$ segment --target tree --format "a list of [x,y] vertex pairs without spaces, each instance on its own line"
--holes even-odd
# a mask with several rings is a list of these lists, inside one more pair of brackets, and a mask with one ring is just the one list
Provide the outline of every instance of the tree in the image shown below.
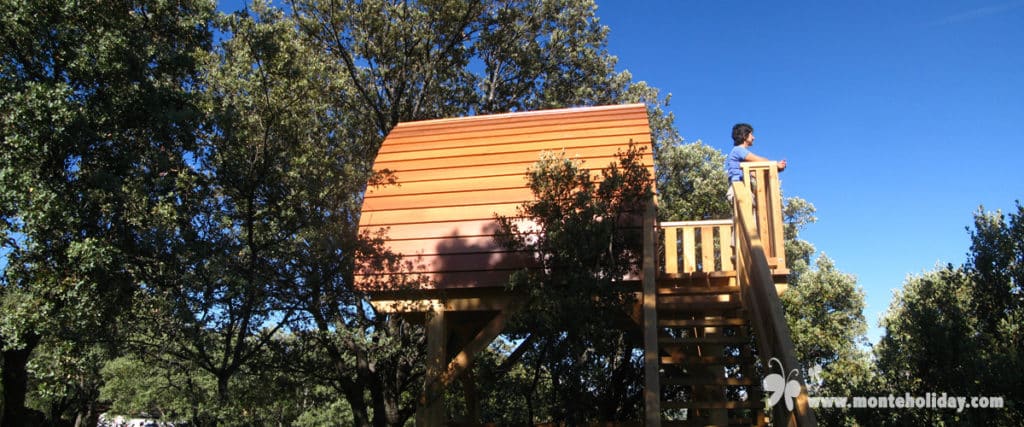
[[[871,365],[866,348],[868,342],[866,337],[867,325],[863,312],[865,305],[865,293],[857,284],[856,278],[837,269],[833,260],[822,252],[810,265],[817,249],[810,243],[801,239],[798,233],[817,220],[814,205],[798,197],[787,197],[783,207],[785,244],[787,265],[790,270],[787,290],[780,295],[802,374],[811,394],[829,396],[853,396],[870,389],[872,380]],[[823,409],[816,411],[818,422],[829,425],[854,425],[858,422],[851,411]],[[812,370],[819,371],[820,375],[809,375]]]
[[138,272],[134,260],[152,246],[145,233],[146,206],[166,192],[170,179],[164,175],[181,160],[182,149],[193,142],[198,116],[191,95],[183,88],[196,77],[196,51],[208,47],[211,36],[206,24],[214,5],[205,1],[97,2],[87,3],[51,0],[35,2],[4,2],[0,31],[0,94],[0,119],[4,130],[0,144],[0,228],[6,261],[0,286],[0,347],[3,358],[3,426],[31,423],[24,405],[29,376],[26,367],[34,350],[47,338],[78,341],[116,337],[120,308],[130,306]]
[[[1021,263],[1024,253],[1020,238],[1024,229],[1024,208],[1018,203],[1016,212],[1006,217],[1001,212],[989,213],[980,208],[974,215],[974,228],[970,233],[972,243],[966,264],[960,267],[949,265],[909,278],[884,317],[885,334],[876,349],[878,368],[889,390],[920,395],[930,392],[961,396],[999,396],[1008,402],[1020,402],[1022,375],[1020,322],[1024,317],[1021,307]],[[974,425],[1019,425],[1024,418],[1020,407],[1010,403],[1004,410],[970,408],[962,412],[925,410],[904,411],[882,421],[895,425],[907,423],[950,423]]]
[[[301,311],[310,308],[306,303],[329,292],[319,275],[333,274],[332,281],[353,267],[344,265],[355,253],[356,240],[348,237],[355,225],[352,213],[368,178],[368,162],[358,156],[360,143],[348,130],[357,119],[340,110],[329,96],[345,90],[344,82],[316,48],[300,38],[291,19],[261,2],[254,2],[251,11],[217,17],[217,26],[228,36],[203,58],[203,73],[196,86],[202,90],[206,127],[195,148],[187,153],[190,161],[175,172],[174,196],[162,199],[151,213],[155,231],[165,245],[151,261],[154,273],[148,276],[140,327],[132,344],[144,359],[162,359],[162,364],[181,364],[210,373],[215,379],[218,422],[225,422],[232,409],[260,405],[248,388],[239,388],[240,375],[283,367],[263,364],[274,337],[288,325],[300,330],[312,320]],[[351,308],[355,302],[343,300],[344,309]]]
[[[868,354],[864,349],[868,343],[866,337],[867,325],[863,313],[865,307],[863,290],[858,287],[855,278],[836,269],[832,260],[826,254],[821,254],[816,261],[816,269],[803,272],[781,296],[787,321],[805,380],[813,395],[836,396],[854,396],[870,387],[871,372]],[[816,412],[816,417],[822,424],[835,425],[852,425],[857,423],[849,411],[821,409]],[[812,368],[821,372],[820,376],[808,375]]]
[[663,145],[656,158],[659,201],[659,221],[697,220],[731,218],[733,209],[725,197],[729,183],[723,167],[725,156],[719,151],[698,141],[694,143],[681,145],[673,144]]
[[512,274],[509,287],[526,293],[528,301],[525,315],[515,317],[511,330],[522,338],[530,334],[532,347],[525,357],[526,363],[535,362],[535,377],[541,365],[551,378],[554,420],[571,424],[599,420],[629,419],[639,415],[639,358],[634,356],[635,346],[620,326],[628,321],[626,311],[632,301],[632,294],[623,290],[621,279],[636,273],[642,257],[641,236],[636,223],[651,196],[651,180],[648,170],[638,163],[640,150],[631,145],[628,151],[620,154],[619,162],[602,171],[600,182],[577,162],[554,153],[545,153],[528,174],[528,183],[536,199],[519,208],[517,217],[530,218],[538,227],[537,233],[524,233],[511,218],[498,217],[500,243],[509,250],[532,252],[539,266]]
[[143,359],[132,356],[122,356],[108,361],[102,368],[103,385],[100,389],[100,399],[111,403],[108,413],[131,416],[136,416],[143,413],[170,421],[187,419],[198,425],[205,424],[215,417],[210,413],[216,410],[216,378],[190,364],[184,362],[164,364],[165,360]]
[[[1024,327],[1024,268],[1024,206],[1017,200],[1015,212],[1005,215],[1001,212],[988,213],[980,206],[974,217],[974,230],[970,232],[971,244],[966,269],[971,278],[971,311],[981,324],[983,353],[981,358],[986,368],[982,377],[983,391],[987,394],[1003,395],[1010,402],[1024,402],[1024,393],[1020,387],[1024,382]],[[998,417],[1000,423],[1010,425],[1024,423],[1024,408],[1016,403]]]
[[26,401],[29,407],[40,409],[48,420],[54,423],[72,420],[75,425],[91,425],[95,423],[99,415],[98,395],[101,382],[100,369],[109,358],[113,347],[108,343],[95,343],[70,340],[49,339],[43,340],[33,353],[27,367],[30,374],[30,379]]
[[[917,397],[927,392],[946,392],[956,395],[970,395],[978,390],[972,385],[977,377],[977,366],[974,362],[978,350],[973,317],[969,315],[969,278],[963,269],[947,266],[907,279],[902,290],[895,295],[882,321],[886,333],[875,348],[878,370],[888,391],[901,395],[908,392]],[[922,410],[902,411],[885,420],[893,425],[949,423],[960,424],[970,421],[970,412],[960,414],[953,411]]]

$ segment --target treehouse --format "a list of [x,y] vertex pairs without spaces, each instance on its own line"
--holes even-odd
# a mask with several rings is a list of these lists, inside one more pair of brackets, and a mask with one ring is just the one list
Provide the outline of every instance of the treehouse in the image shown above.
[[[401,123],[384,139],[373,169],[392,173],[397,184],[367,188],[359,228],[372,234],[384,229],[383,246],[400,255],[394,263],[366,262],[357,269],[356,286],[370,295],[374,309],[424,323],[427,337],[427,372],[417,414],[417,425],[446,425],[441,392],[461,377],[467,392],[467,420],[479,422],[472,400],[475,385],[465,376],[475,355],[503,331],[510,316],[525,305],[524,298],[505,288],[513,271],[534,267],[533,254],[508,251],[496,242],[497,216],[516,218],[519,206],[535,197],[527,186],[526,172],[545,150],[563,152],[594,172],[618,160],[617,155],[631,144],[645,149],[640,161],[654,173],[647,109],[641,104],[503,114]],[[734,185],[736,196],[733,219],[657,223],[655,199],[637,207],[642,214],[643,253],[639,276],[622,279],[622,292],[636,293],[636,307],[622,307],[632,320],[622,326],[635,330],[645,355],[644,425],[766,424],[764,392],[754,367],[758,360],[769,375],[774,367],[797,368],[797,364],[778,294],[785,287],[786,276],[777,167],[772,163],[744,163],[745,173],[752,178]],[[776,424],[814,425],[803,386],[792,411],[780,401],[770,409]],[[530,233],[532,223],[520,217],[518,227]]]

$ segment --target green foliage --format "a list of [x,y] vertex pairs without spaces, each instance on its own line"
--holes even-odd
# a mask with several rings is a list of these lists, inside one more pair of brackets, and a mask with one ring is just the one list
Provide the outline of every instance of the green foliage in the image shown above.
[[215,408],[216,381],[213,377],[192,366],[185,364],[166,365],[154,360],[143,360],[128,355],[108,361],[101,370],[104,383],[100,390],[100,399],[111,403],[109,413],[130,416],[145,414],[171,420],[191,419],[198,423],[213,418],[206,414]]
[[[336,394],[324,387],[309,384],[304,378],[282,369],[243,370],[231,377],[233,392],[228,403],[217,401],[218,378],[194,365],[166,359],[140,359],[130,355],[110,360],[102,369],[104,384],[100,391],[102,400],[112,402],[109,413],[131,417],[145,414],[165,421],[188,420],[197,425],[224,425],[228,426],[337,424],[332,419],[352,419],[346,404],[339,404]],[[260,357],[274,359],[274,352],[263,352]],[[265,360],[263,367],[272,366],[272,360]]]
[[800,275],[810,270],[811,266],[811,261],[816,249],[811,243],[799,238],[799,233],[811,224],[815,223],[818,219],[814,216],[816,209],[812,203],[798,197],[787,197],[784,201],[783,212],[785,249],[787,264],[790,269],[790,283],[795,283],[800,279]]
[[[649,172],[638,162],[639,151],[632,145],[627,153],[623,153],[619,163],[603,170],[599,183],[581,163],[547,151],[528,173],[529,185],[537,201],[525,203],[519,210],[518,216],[532,219],[539,228],[533,233],[522,231],[514,218],[498,217],[500,243],[511,250],[533,252],[540,267],[516,273],[510,280],[511,288],[529,293],[534,301],[532,318],[541,318],[540,323],[557,325],[565,323],[558,316],[578,316],[573,310],[563,310],[567,306],[594,308],[620,308],[618,282],[631,273],[636,275],[642,252],[638,222],[651,193]],[[595,318],[606,318],[603,313],[594,313]],[[610,297],[613,301],[599,301]]]
[[[198,424],[315,423],[333,414],[354,425],[401,425],[410,417],[422,380],[422,330],[399,319],[370,311],[365,295],[351,288],[357,258],[380,268],[404,268],[381,250],[379,236],[356,234],[361,200],[367,181],[392,182],[401,177],[370,175],[379,142],[399,121],[566,106],[643,102],[648,104],[656,152],[681,141],[665,108],[671,98],[615,69],[593,2],[571,0],[290,2],[292,16],[257,0],[244,13],[216,17],[212,1],[73,2],[11,0],[0,3],[0,124],[0,255],[0,349],[8,361],[3,368],[4,416],[29,419],[19,395],[51,418],[91,418],[99,398],[125,411],[154,411],[187,418]],[[605,335],[598,321],[583,330],[587,345],[556,337],[538,341],[509,380],[544,394],[557,393],[564,406],[554,406],[529,393],[536,414],[570,420],[578,406],[580,417],[621,418],[638,411],[638,361],[622,335]],[[580,252],[553,252],[546,262],[559,265],[583,259],[591,273],[555,278],[561,284],[597,279],[604,290],[634,262],[633,241],[608,239],[613,220],[593,227],[566,227],[554,243],[572,243],[571,233],[590,232]],[[593,187],[598,199],[621,196],[622,183],[638,177],[625,174]],[[581,299],[562,290],[568,301],[617,307],[616,298]],[[621,207],[603,205],[578,214],[577,220]],[[591,394],[585,400],[569,398],[580,390]],[[212,28],[224,34],[215,45]]]
[[310,408],[301,414],[297,418],[291,425],[298,427],[318,427],[328,425],[354,425],[355,421],[350,407],[347,401],[338,397],[330,389],[324,388],[320,388],[314,395],[310,396],[314,402],[323,402],[321,405]]
[[[784,233],[787,265],[790,269],[788,289],[780,295],[801,370],[811,396],[850,396],[873,395],[874,374],[867,347],[867,323],[863,314],[865,306],[865,293],[857,284],[856,278],[837,269],[833,260],[823,253],[810,265],[817,249],[810,243],[801,239],[799,233],[817,221],[814,204],[797,197],[787,197],[783,205]],[[824,425],[857,425],[859,413],[838,409],[821,409],[816,411],[816,420]]]
[[681,145],[672,144],[663,146],[657,155],[657,184],[659,200],[659,220],[664,221],[696,220],[732,218],[732,207],[725,198],[728,187],[728,180],[723,167],[726,158],[719,150],[698,142]]
[[35,356],[29,362],[27,367],[31,380],[27,401],[31,407],[39,408],[46,414],[47,418],[55,420],[81,418],[81,422],[93,422],[98,416],[98,401],[99,387],[102,382],[100,370],[104,363],[110,356],[109,346],[92,344],[68,340],[54,341],[46,340],[35,351]]
[[[154,245],[146,230],[148,204],[167,191],[166,171],[174,165],[184,147],[192,143],[199,116],[186,86],[196,78],[196,52],[208,49],[211,35],[206,25],[214,4],[204,1],[92,2],[52,1],[4,1],[0,7],[0,45],[4,46],[0,60],[0,125],[4,129],[0,145],[0,238],[5,259],[0,289],[0,348],[7,362],[4,367],[4,425],[27,423],[29,415],[23,407],[29,357],[40,343],[55,351],[51,344],[63,340],[111,340],[118,337],[121,309],[130,305],[143,272],[134,261],[150,253]],[[45,366],[59,366],[72,372],[76,369],[56,359],[41,358],[36,365],[42,401],[55,402]]]
[[[816,262],[816,269],[804,271],[781,296],[792,338],[811,395],[824,396],[850,396],[863,395],[862,391],[869,390],[872,372],[868,354],[865,350],[867,325],[863,313],[865,305],[863,290],[858,287],[855,278],[836,269],[833,260],[821,253]],[[822,409],[816,412],[817,421],[827,425],[855,425],[854,414],[848,411]],[[821,375],[815,379],[807,373],[812,369],[820,369]]]
[[901,292],[897,294],[884,318],[885,335],[876,348],[877,364],[889,390],[899,393],[945,392],[951,395],[970,396],[1002,396],[1007,405],[1006,409],[968,409],[961,413],[954,411],[905,411],[880,420],[891,425],[940,423],[964,425],[1021,425],[1024,415],[1019,403],[1022,399],[1020,384],[1024,383],[1022,353],[1021,321],[1024,317],[1022,305],[1021,268],[1024,252],[1021,240],[1024,230],[1024,209],[1018,203],[1017,211],[1006,217],[1001,213],[975,212],[974,229],[970,231],[972,244],[967,263],[957,269],[951,265],[908,278]]
[[186,162],[167,174],[175,176],[173,195],[160,199],[153,209],[157,221],[154,233],[162,237],[159,257],[149,260],[150,271],[141,305],[149,309],[135,313],[141,321],[131,348],[148,359],[161,359],[166,364],[180,363],[206,372],[216,378],[216,416],[226,416],[236,399],[231,396],[238,375],[247,370],[260,371],[261,354],[275,333],[298,311],[291,299],[298,280],[294,270],[310,210],[309,199],[323,196],[315,185],[321,177],[305,174],[332,160],[306,157],[322,153],[318,144],[329,145],[319,138],[337,124],[320,121],[329,115],[315,97],[331,85],[314,53],[297,39],[295,32],[279,11],[270,10],[258,2],[253,5],[254,15],[220,16],[216,23],[221,30],[233,34],[201,59],[202,73],[196,82],[204,89],[201,106],[208,122],[194,149],[185,151]]
[[626,153],[620,153],[619,163],[603,170],[600,182],[578,162],[554,153],[545,153],[527,176],[536,201],[523,204],[517,216],[531,219],[538,228],[531,232],[521,229],[516,220],[499,216],[499,242],[508,249],[532,253],[538,263],[537,267],[512,274],[509,287],[528,294],[530,301],[523,314],[515,318],[511,330],[532,337],[523,363],[533,367],[533,387],[527,394],[534,397],[541,372],[550,376],[553,420],[575,423],[593,420],[628,419],[638,414],[640,360],[633,355],[634,346],[618,326],[628,320],[624,307],[630,307],[632,293],[623,291],[622,279],[636,274],[642,255],[639,225],[643,211],[651,196],[649,172],[638,162],[640,151],[632,144]]
[[473,379],[478,383],[475,389],[467,389],[459,384],[449,388],[446,403],[450,420],[471,422],[472,418],[467,414],[475,401],[479,406],[479,420],[500,425],[526,425],[532,420],[551,420],[559,401],[548,398],[553,395],[552,378],[535,357],[527,361],[518,358],[525,355],[524,348],[533,349],[533,339],[510,341],[500,336],[474,359]]

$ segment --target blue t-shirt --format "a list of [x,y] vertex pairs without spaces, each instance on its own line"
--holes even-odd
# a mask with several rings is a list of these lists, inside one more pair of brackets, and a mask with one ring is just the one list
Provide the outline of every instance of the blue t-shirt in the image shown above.
[[750,150],[740,145],[736,145],[728,155],[725,162],[725,168],[730,182],[743,181],[743,176],[742,169],[740,165],[743,160],[750,154]]

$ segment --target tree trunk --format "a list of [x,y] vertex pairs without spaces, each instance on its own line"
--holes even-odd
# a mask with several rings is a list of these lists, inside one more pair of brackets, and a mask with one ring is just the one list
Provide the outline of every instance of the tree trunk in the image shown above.
[[74,427],[87,427],[96,426],[98,423],[98,415],[96,412],[96,399],[92,398],[85,408],[79,409],[76,417]]
[[40,340],[39,336],[31,333],[25,340],[25,348],[14,350],[7,350],[2,352],[2,366],[3,412],[0,418],[0,427],[20,427],[34,424],[32,415],[25,406],[25,401],[28,385],[28,379],[27,364],[32,352],[37,346]]
[[229,401],[229,389],[228,391],[230,375],[226,372],[222,371],[217,373],[217,391],[218,401],[221,406],[227,405]]
[[371,425],[367,403],[363,394],[364,388],[360,387],[353,383],[348,382],[344,384],[341,384],[342,392],[345,396],[350,406],[354,420],[354,425],[358,427],[370,427]]

